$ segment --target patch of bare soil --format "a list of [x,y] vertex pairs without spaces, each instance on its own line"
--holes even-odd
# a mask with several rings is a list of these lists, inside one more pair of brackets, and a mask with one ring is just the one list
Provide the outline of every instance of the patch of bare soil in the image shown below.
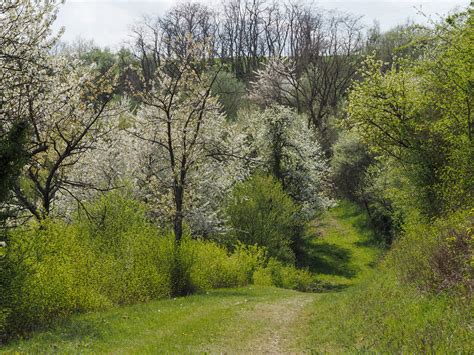
[[226,343],[218,345],[212,349],[209,349],[211,353],[232,354],[297,354],[306,352],[298,347],[298,341],[307,325],[308,319],[308,312],[305,312],[305,308],[315,299],[315,294],[309,294],[301,293],[291,297],[276,301],[260,303],[248,309],[243,310],[236,321],[238,328],[234,331],[239,332],[243,329],[248,330],[242,332],[240,342],[237,334],[237,340],[234,333],[231,337],[231,343]]

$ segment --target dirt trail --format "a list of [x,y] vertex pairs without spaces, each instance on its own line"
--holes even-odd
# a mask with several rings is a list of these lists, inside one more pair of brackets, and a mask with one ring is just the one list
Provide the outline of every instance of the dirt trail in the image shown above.
[[266,323],[267,327],[263,333],[257,335],[257,337],[247,344],[246,348],[251,352],[273,354],[278,354],[300,352],[297,341],[299,336],[298,331],[301,330],[301,325],[306,323],[305,308],[314,301],[316,295],[310,294],[303,294],[282,302],[271,304],[262,304],[257,307],[253,317],[258,317]]
[[[209,352],[215,353],[276,354],[311,353],[307,339],[308,333],[315,310],[320,306],[315,304],[322,294],[295,293],[277,300],[264,300],[250,307],[242,308],[232,329],[226,331],[227,337],[220,345],[210,348]],[[365,217],[353,206],[344,204],[329,211],[321,218],[314,222],[314,238],[308,248],[312,260],[317,261],[317,271],[319,279],[336,289],[340,286],[340,292],[344,292],[345,287],[357,284],[372,272],[373,265],[380,252],[376,247],[363,244],[370,240],[372,231],[366,226]]]
[[[304,336],[303,332],[306,327],[309,320],[309,315],[308,308],[318,295],[301,292],[290,297],[270,302],[263,302],[249,308],[243,310],[236,320],[235,324],[238,328],[229,330],[229,332],[237,332],[242,334],[242,342],[236,342],[217,344],[206,350],[212,353],[221,353],[232,354],[236,353],[271,354],[278,354],[301,353],[305,351],[299,347],[299,339]],[[235,339],[235,337],[230,337],[226,339]]]

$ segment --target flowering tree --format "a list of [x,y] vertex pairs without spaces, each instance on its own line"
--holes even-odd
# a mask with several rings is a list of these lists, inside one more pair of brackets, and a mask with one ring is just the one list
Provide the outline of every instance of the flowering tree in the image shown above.
[[303,10],[295,17],[299,18],[297,28],[305,35],[294,43],[295,47],[290,59],[280,56],[273,58],[262,68],[256,72],[257,76],[251,95],[266,106],[271,102],[296,108],[298,112],[303,112],[307,115],[308,125],[313,127],[319,135],[321,145],[326,155],[330,157],[330,126],[328,122],[329,117],[337,111],[340,100],[345,96],[351,81],[355,77],[356,71],[361,59],[360,53],[363,47],[360,19],[349,15],[334,13],[323,14],[296,7],[295,11]]
[[68,186],[86,186],[80,182],[70,180],[68,174],[85,151],[92,149],[100,134],[99,121],[104,115],[112,97],[113,80],[109,74],[98,74],[91,68],[86,68],[75,62],[69,62],[64,58],[52,57],[50,53],[58,38],[51,35],[51,25],[57,12],[57,3],[53,1],[36,1],[23,0],[3,2],[2,9],[0,69],[1,84],[1,111],[2,132],[20,122],[24,125],[27,132],[24,144],[26,163],[13,187],[17,204],[40,220],[51,211],[53,201],[59,192],[70,193]]
[[101,120],[103,116],[112,114],[107,108],[112,98],[112,79],[106,76],[98,76],[93,72],[79,68],[72,67],[58,59],[51,59],[54,63],[54,71],[45,81],[42,95],[28,97],[30,109],[29,124],[32,128],[33,133],[29,138],[27,143],[29,147],[42,147],[29,150],[29,159],[19,180],[15,187],[15,194],[19,202],[35,216],[41,218],[49,213],[57,192],[72,194],[69,187],[87,188],[89,183],[82,181],[74,181],[70,179],[70,172],[86,151],[93,149],[102,132]]
[[[210,75],[200,69],[202,64],[201,53],[206,49],[195,43],[189,43],[186,57],[177,61],[169,60],[157,69],[152,89],[138,94],[142,107],[137,115],[134,128],[129,130],[131,134],[143,141],[144,158],[142,168],[144,197],[159,205],[163,215],[171,217],[173,223],[176,240],[179,241],[183,233],[183,221],[185,217],[189,222],[196,221],[205,216],[200,212],[212,206],[227,189],[233,179],[231,177],[234,173],[227,170],[229,161],[238,155],[231,147],[231,128],[222,113],[216,97],[211,96],[211,88],[217,74]],[[208,212],[206,218],[213,218]],[[201,224],[208,224],[201,220]]]
[[280,180],[286,192],[302,205],[302,210],[306,215],[317,209],[329,207],[332,202],[328,195],[329,187],[329,165],[317,140],[313,130],[307,127],[305,117],[296,113],[288,107],[274,105],[261,112],[255,111],[246,114],[241,121],[241,128],[247,138],[251,155],[255,156],[256,167],[267,171]]
[[[49,24],[54,16],[55,6],[54,2],[37,2],[35,6],[31,1],[17,1],[8,0],[0,2],[0,200],[4,201],[9,198],[12,182],[27,159],[27,155],[23,146],[28,129],[27,122],[27,103],[22,94],[26,91],[31,91],[41,83],[42,77],[36,73],[41,73],[49,68],[44,53],[54,43],[54,38],[47,39],[49,32]],[[35,148],[41,150],[42,146]]]
[[260,69],[255,72],[256,76],[256,80],[252,84],[250,92],[250,97],[256,102],[264,107],[276,104],[299,108],[300,104],[299,83],[296,77],[296,68],[293,62],[289,59],[273,57],[269,59],[267,63]]

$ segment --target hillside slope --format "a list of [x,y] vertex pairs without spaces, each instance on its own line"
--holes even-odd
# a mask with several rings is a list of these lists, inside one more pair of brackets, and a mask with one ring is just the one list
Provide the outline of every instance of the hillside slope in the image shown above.
[[317,274],[321,285],[319,293],[303,293],[271,287],[254,286],[236,289],[213,290],[203,294],[168,300],[163,300],[105,311],[75,316],[47,331],[39,331],[26,340],[17,341],[0,349],[0,353],[202,353],[348,353],[361,352],[474,353],[474,343],[472,335],[472,317],[468,302],[461,302],[446,295],[422,295],[418,291],[398,282],[393,269],[378,260],[383,252],[367,225],[365,215],[352,204],[343,202],[314,221],[307,234],[306,253],[304,261],[307,267]]
[[[321,298],[321,294],[302,293],[270,287],[252,287],[237,289],[213,290],[204,294],[169,300],[162,300],[140,305],[118,308],[113,310],[76,316],[51,330],[34,334],[30,339],[10,344],[1,352],[58,352],[62,353],[81,352],[145,353],[168,352],[267,352],[271,353],[302,352],[309,349],[309,324]],[[319,275],[322,281],[335,289],[343,288],[360,280],[369,272],[379,252],[375,247],[366,245],[370,232],[363,228],[364,218],[352,205],[344,203],[327,213],[309,229],[306,260],[308,267]]]

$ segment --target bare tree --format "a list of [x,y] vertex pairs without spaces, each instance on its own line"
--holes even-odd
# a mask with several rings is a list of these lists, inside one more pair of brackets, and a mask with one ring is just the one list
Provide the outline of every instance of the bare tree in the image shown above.
[[298,112],[308,113],[308,125],[313,127],[321,135],[323,149],[329,154],[328,119],[338,106],[356,72],[364,45],[360,19],[354,16],[333,12],[324,12],[312,6],[296,2],[281,3],[276,1],[254,0],[223,0],[219,15],[199,3],[185,3],[174,8],[163,17],[147,21],[135,29],[136,44],[143,71],[144,82],[148,83],[153,72],[163,58],[180,60],[186,57],[189,38],[205,44],[206,52],[201,53],[201,66],[206,59],[210,65],[216,64],[218,56],[221,63],[229,65],[237,78],[244,79],[248,82],[254,79],[258,70],[272,58],[287,62],[283,66],[273,65],[279,72],[274,75],[267,75],[267,79],[281,79],[280,85],[275,82],[264,84],[260,72],[257,85],[253,88],[267,88],[279,86],[277,92],[286,91],[275,102],[295,107]]
[[132,29],[132,50],[136,58],[140,64],[140,73],[142,77],[143,85],[143,89],[148,90],[150,87],[156,68],[160,66],[162,54],[162,34],[160,30],[158,19],[148,17],[144,17],[141,22],[136,24]]
[[320,135],[322,146],[329,155],[329,144],[327,134],[328,125],[327,120],[331,113],[335,111],[341,99],[345,94],[351,81],[354,77],[361,59],[360,53],[363,49],[360,19],[349,15],[334,13],[325,14],[317,12],[309,7],[303,7],[298,4],[287,5],[286,9],[288,25],[288,41],[286,49],[288,53],[288,58],[274,58],[267,63],[264,68],[257,72],[257,80],[254,84],[252,92],[254,97],[260,97],[264,102],[272,101],[276,103],[296,107],[299,112],[306,112],[308,116],[308,125],[313,126]]
[[175,60],[186,60],[189,50],[188,46],[190,42],[196,42],[203,43],[206,50],[199,54],[201,62],[196,64],[203,65],[205,61],[212,65],[217,52],[217,18],[214,12],[207,6],[196,2],[188,2],[177,5],[161,17],[145,17],[132,28],[132,36],[134,53],[139,62],[145,90],[149,89],[157,69],[164,61]]
[[217,28],[213,11],[205,5],[196,2],[192,3],[191,2],[178,5],[173,8],[163,17],[159,19],[159,23],[163,36],[163,42],[166,49],[166,54],[167,58],[175,58],[181,60],[186,58],[190,49],[188,47],[190,43],[202,43],[210,53],[200,53],[201,59],[206,59],[206,57],[215,55],[215,48],[214,44]]

